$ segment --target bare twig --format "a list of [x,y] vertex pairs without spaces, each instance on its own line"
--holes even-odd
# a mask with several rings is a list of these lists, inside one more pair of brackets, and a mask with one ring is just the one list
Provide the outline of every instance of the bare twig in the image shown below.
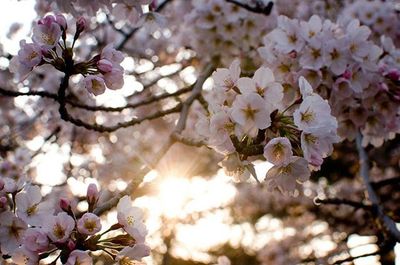
[[374,189],[373,188],[369,178],[369,161],[368,156],[365,150],[362,145],[362,137],[361,133],[358,133],[356,139],[357,148],[359,156],[360,164],[360,174],[366,187],[369,199],[371,201],[373,209],[376,215],[382,222],[392,237],[398,242],[400,242],[400,231],[397,229],[396,224],[390,217],[385,214],[382,207],[381,207],[379,199]]
[[378,251],[374,252],[360,255],[358,256],[352,257],[352,256],[345,259],[343,259],[339,260],[332,264],[339,265],[337,264],[342,264],[346,262],[348,262],[361,258],[366,257],[379,255],[380,253],[380,251]]
[[323,204],[342,205],[347,205],[353,207],[357,209],[360,208],[368,210],[372,209],[371,208],[371,206],[358,202],[350,200],[344,199],[333,198],[325,199],[320,199],[318,198],[314,201],[317,203]]
[[239,0],[225,0],[228,2],[234,4],[251,12],[252,12],[261,14],[269,16],[271,12],[274,4],[271,0],[266,6],[262,1],[259,0],[256,0],[255,5],[252,5],[246,4],[243,2]]

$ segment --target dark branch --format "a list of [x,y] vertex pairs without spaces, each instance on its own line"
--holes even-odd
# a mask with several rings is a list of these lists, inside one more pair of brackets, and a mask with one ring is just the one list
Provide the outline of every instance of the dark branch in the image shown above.
[[364,254],[357,256],[339,260],[332,264],[335,264],[333,265],[344,264],[342,263],[353,261],[360,258],[372,256],[379,255],[380,253],[380,251],[376,251],[376,252]]
[[251,12],[262,14],[267,16],[271,13],[274,3],[271,1],[266,5],[259,0],[256,0],[256,2],[254,6],[253,5],[249,5],[244,3],[239,0],[225,0],[228,2],[234,4],[243,8]]
[[365,150],[362,145],[362,136],[360,132],[357,134],[356,143],[360,162],[360,174],[366,187],[369,199],[371,202],[375,213],[389,233],[397,242],[400,242],[400,232],[397,228],[396,223],[388,216],[384,212],[382,207],[381,207],[379,199],[376,193],[371,184],[369,176],[369,161],[368,156]]
[[314,201],[317,203],[323,204],[342,205],[346,205],[351,206],[357,209],[360,208],[368,210],[372,209],[371,208],[371,206],[358,202],[350,200],[344,199],[331,198],[327,199],[320,199],[318,198]]

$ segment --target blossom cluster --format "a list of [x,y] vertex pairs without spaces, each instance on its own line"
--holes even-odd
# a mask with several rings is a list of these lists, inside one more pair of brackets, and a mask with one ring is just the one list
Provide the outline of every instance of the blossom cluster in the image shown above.
[[98,10],[103,9],[117,12],[117,11],[129,14],[129,17],[137,21],[140,15],[143,14],[142,5],[147,5],[151,4],[154,0],[111,0],[89,1],[76,0],[68,1],[58,0],[54,1],[48,0],[38,0],[36,6],[36,10],[54,9],[58,9],[63,12],[75,14],[82,13],[93,15],[95,15]]
[[[118,222],[114,224],[107,230],[102,229],[101,218],[94,213],[99,199],[99,192],[95,184],[88,185],[86,200],[88,204],[88,209],[84,214],[79,214],[73,209],[69,200],[60,198],[59,211],[55,213],[55,207],[48,201],[44,200],[39,186],[32,185],[23,181],[15,182],[19,185],[11,185],[7,177],[0,177],[0,256],[11,258],[15,264],[25,264],[32,265],[39,264],[39,260],[54,256],[57,261],[60,257],[61,263],[70,265],[79,264],[93,264],[92,259],[89,253],[93,251],[103,250],[108,254],[119,264],[126,264],[130,262],[137,262],[134,264],[143,264],[139,261],[150,254],[150,249],[145,243],[145,238],[147,234],[147,230],[143,222],[144,217],[141,209],[132,206],[132,202],[128,196],[121,198],[117,206],[117,216]],[[103,238],[107,233],[113,233],[111,237]],[[126,233],[115,232],[121,229]]]
[[223,0],[201,0],[191,2],[191,8],[186,7],[189,4],[182,1],[178,4],[188,8],[189,13],[184,18],[184,26],[179,28],[179,32],[181,45],[190,47],[203,58],[208,59],[216,57],[222,60],[226,60],[226,64],[230,63],[232,59],[236,57],[255,58],[255,54],[254,49],[260,45],[262,40],[261,37],[271,30],[274,26],[275,16],[273,15],[268,16],[252,13],[236,5]]
[[94,56],[91,60],[77,63],[73,62],[73,49],[76,42],[80,35],[86,29],[86,20],[82,17],[78,18],[76,22],[76,30],[71,44],[67,42],[67,34],[68,26],[66,18],[59,13],[58,15],[48,15],[39,21],[34,26],[32,39],[34,43],[28,43],[23,39],[20,44],[21,48],[18,53],[18,55],[13,57],[10,64],[10,69],[20,81],[24,80],[35,67],[47,64],[52,66],[58,70],[69,75],[80,74],[84,76],[83,84],[88,91],[94,95],[99,95],[105,92],[106,87],[110,89],[118,89],[122,88],[124,81],[123,77],[124,71],[120,64],[124,58],[123,54],[113,48],[111,44],[103,48],[101,54]]
[[[278,80],[282,82],[287,89],[296,91],[296,82],[300,76],[305,76],[320,95],[329,100],[329,104],[332,108],[332,112],[337,118],[339,122],[339,133],[342,138],[353,139],[360,129],[364,136],[364,144],[371,143],[375,145],[381,145],[385,139],[391,139],[400,129],[397,100],[393,96],[397,88],[387,81],[386,75],[394,77],[399,64],[388,57],[384,56],[383,49],[370,40],[371,30],[356,19],[351,20],[346,24],[334,23],[329,20],[323,20],[318,16],[314,15],[307,21],[301,21],[283,16],[278,17],[278,27],[264,38],[264,46],[258,50],[264,59],[265,65],[270,66],[276,74]],[[385,61],[391,61],[390,72],[382,73],[382,69],[387,69]],[[396,53],[394,48],[391,48],[392,54]],[[381,114],[385,112],[385,118]]]
[[332,144],[339,140],[336,134],[337,126],[337,121],[331,114],[331,110],[327,101],[313,91],[312,87],[303,76],[299,80],[300,97],[288,103],[284,95],[284,89],[281,83],[277,81],[271,69],[266,67],[260,67],[254,74],[253,78],[240,76],[241,71],[239,61],[235,60],[228,69],[222,68],[216,70],[213,74],[214,86],[207,98],[209,105],[208,115],[203,116],[196,125],[197,132],[205,138],[209,146],[226,156],[221,164],[229,174],[233,175],[236,180],[246,180],[251,174],[255,174],[251,161],[262,154],[267,161],[273,164],[266,176],[266,181],[271,189],[277,188],[284,192],[292,193],[298,189],[300,183],[305,182],[310,177],[310,169],[318,169],[322,163],[324,158],[332,152]]
[[375,40],[379,40],[382,35],[389,37],[396,41],[396,44],[399,45],[400,29],[400,19],[398,15],[398,11],[396,8],[396,1],[392,0],[386,1],[375,0],[371,1],[367,0],[357,0],[350,4],[346,5],[344,9],[340,12],[339,19],[344,22],[355,18],[360,20],[361,24],[368,26],[372,32],[372,36]]

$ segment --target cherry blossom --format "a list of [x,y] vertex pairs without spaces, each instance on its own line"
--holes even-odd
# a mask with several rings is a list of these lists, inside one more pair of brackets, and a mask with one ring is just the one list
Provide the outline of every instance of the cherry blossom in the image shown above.
[[90,213],[86,213],[78,220],[77,224],[77,228],[80,233],[87,235],[92,235],[100,231],[101,229],[101,224],[100,219],[97,215]]
[[62,243],[68,240],[69,237],[71,233],[75,226],[75,222],[73,218],[66,213],[65,212],[61,212],[56,215],[49,218],[48,222],[45,223],[44,227],[49,237],[53,242],[57,242]]
[[147,235],[147,230],[143,222],[143,218],[144,218],[142,210],[139,208],[132,206],[132,202],[129,196],[125,196],[121,198],[117,206],[118,215],[117,216],[119,224],[121,224],[126,232],[130,234],[135,240],[135,241],[139,243],[143,243],[146,235]]
[[65,264],[70,265],[80,264],[84,265],[88,265],[93,264],[92,258],[86,253],[88,252],[77,250],[75,250],[71,252],[67,261]]
[[7,211],[0,214],[0,242],[1,252],[5,254],[12,253],[22,243],[25,230],[27,229],[27,224],[12,213]]

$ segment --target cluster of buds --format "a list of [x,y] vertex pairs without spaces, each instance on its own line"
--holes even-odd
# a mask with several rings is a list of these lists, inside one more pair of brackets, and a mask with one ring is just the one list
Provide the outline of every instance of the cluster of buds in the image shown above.
[[[88,204],[88,210],[82,214],[73,209],[69,200],[61,198],[59,204],[61,211],[53,215],[54,211],[47,202],[43,201],[39,187],[26,184],[23,189],[10,193],[4,191],[4,182],[0,181],[0,192],[7,200],[1,200],[0,215],[0,253],[5,257],[10,257],[15,264],[39,264],[40,260],[53,256],[64,264],[72,265],[77,264],[91,265],[93,262],[89,252],[102,250],[120,265],[132,262],[139,264],[141,259],[150,254],[150,250],[145,243],[145,238],[147,234],[147,230],[143,222],[144,217],[141,209],[132,206],[132,202],[128,196],[123,197],[118,204],[118,222],[114,224],[108,229],[103,231],[100,217],[94,213],[99,199],[99,192],[95,184],[88,185],[86,200]],[[126,233],[119,233],[121,229]],[[110,232],[111,236],[105,237]]]
[[77,40],[87,26],[86,20],[82,17],[78,18],[76,22],[76,30],[71,44],[67,42],[67,31],[68,27],[66,19],[62,14],[57,15],[48,15],[37,22],[33,29],[32,43],[27,43],[23,39],[20,44],[21,48],[17,55],[12,58],[10,65],[10,69],[16,76],[19,81],[24,80],[33,69],[35,67],[46,64],[50,64],[58,70],[70,76],[80,74],[84,76],[84,85],[88,91],[95,95],[101,94],[105,92],[106,86],[111,89],[118,89],[122,88],[124,82],[123,77],[124,70],[120,64],[124,58],[122,53],[117,51],[110,45],[106,46],[99,55],[94,56],[91,60],[83,62],[75,63],[73,59],[73,49]]

